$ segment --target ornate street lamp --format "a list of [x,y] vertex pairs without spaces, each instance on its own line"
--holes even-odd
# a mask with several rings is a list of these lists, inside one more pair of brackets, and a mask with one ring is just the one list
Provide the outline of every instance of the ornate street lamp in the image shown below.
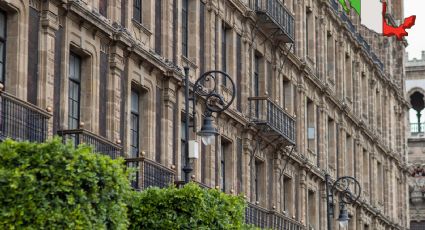
[[335,190],[339,191],[339,197],[340,213],[338,219],[337,219],[339,223],[340,227],[347,227],[349,219],[348,211],[345,205],[355,203],[359,199],[361,192],[361,188],[360,184],[354,177],[346,176],[338,178],[332,185],[329,174],[326,174],[325,177],[326,188],[327,198],[327,210],[328,230],[332,230],[332,218],[334,215],[334,205],[335,207],[333,196]]
[[[186,161],[183,170],[185,174],[185,183],[189,182],[190,173],[193,171],[189,156],[189,121],[190,123],[189,101],[192,101],[192,112],[193,122],[192,126],[195,133],[200,136],[205,146],[214,143],[215,137],[218,133],[217,129],[214,125],[214,118],[212,117],[212,113],[219,113],[227,109],[232,103],[236,94],[236,89],[233,81],[229,75],[222,71],[214,70],[203,73],[196,81],[191,94],[190,93],[189,67],[184,67],[185,77],[185,128],[185,157]],[[202,102],[205,104],[205,109],[204,113],[203,124],[199,133],[196,129],[196,107],[197,97],[203,98]]]

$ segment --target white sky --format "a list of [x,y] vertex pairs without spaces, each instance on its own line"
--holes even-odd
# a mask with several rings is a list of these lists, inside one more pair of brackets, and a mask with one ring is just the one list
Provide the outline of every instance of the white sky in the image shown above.
[[407,38],[409,45],[406,50],[409,54],[409,59],[415,58],[420,59],[421,57],[421,50],[425,51],[425,0],[404,0],[404,16],[407,17],[412,15],[416,15],[416,20],[415,24],[412,28],[407,30],[408,34]]

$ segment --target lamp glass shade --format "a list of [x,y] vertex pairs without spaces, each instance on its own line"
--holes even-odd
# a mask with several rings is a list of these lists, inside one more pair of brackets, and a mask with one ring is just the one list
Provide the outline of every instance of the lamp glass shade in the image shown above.
[[209,145],[213,144],[215,139],[215,135],[211,135],[209,136],[202,136],[201,139],[204,145],[208,146]]
[[350,218],[349,219],[347,208],[346,210],[343,206],[340,211],[340,213],[338,219],[338,220],[340,227],[344,228],[348,226],[348,222]]
[[339,220],[339,224],[341,228],[346,228],[348,225],[348,220],[341,220],[343,221]]
[[213,124],[213,118],[210,116],[206,116],[203,121],[203,124],[200,131],[199,130],[198,135],[202,137],[202,141],[205,145],[209,145],[213,143],[215,139],[215,135],[219,134],[218,133],[217,130]]

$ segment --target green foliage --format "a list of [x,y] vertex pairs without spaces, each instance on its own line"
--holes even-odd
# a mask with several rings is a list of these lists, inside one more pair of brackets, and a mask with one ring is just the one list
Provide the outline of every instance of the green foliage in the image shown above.
[[131,190],[125,170],[123,160],[113,160],[106,156],[92,153],[91,148],[84,146],[75,149],[71,144],[63,145],[58,138],[46,143],[40,143],[16,142],[9,140],[0,143],[0,227],[7,229],[40,229],[44,228],[53,229],[126,229],[128,225],[126,202]]
[[248,229],[252,229],[244,224],[244,213],[246,204],[242,196],[234,196],[226,194],[215,189],[202,189],[194,183],[190,183],[180,189],[173,187],[163,189],[153,188],[148,189],[142,192],[134,192],[129,207],[129,215],[130,229]]

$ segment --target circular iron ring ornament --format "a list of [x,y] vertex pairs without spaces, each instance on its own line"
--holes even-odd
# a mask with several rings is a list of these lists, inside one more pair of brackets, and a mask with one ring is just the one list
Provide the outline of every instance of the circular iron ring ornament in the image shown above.
[[[193,89],[194,89],[194,93],[200,96],[205,97],[207,110],[210,112],[221,112],[227,109],[232,103],[235,98],[235,92],[236,90],[234,82],[228,74],[222,71],[216,70],[206,72],[199,77],[195,83]],[[223,87],[228,91],[232,91],[228,93],[231,97],[229,101],[226,101],[225,97],[218,91]],[[222,85],[221,86],[221,82],[227,82],[226,86]]]
[[331,192],[337,188],[342,189],[340,196],[342,202],[347,204],[351,204],[357,201],[359,198],[361,194],[361,188],[360,183],[353,177],[349,176],[345,176],[340,178],[333,184],[333,186]]

